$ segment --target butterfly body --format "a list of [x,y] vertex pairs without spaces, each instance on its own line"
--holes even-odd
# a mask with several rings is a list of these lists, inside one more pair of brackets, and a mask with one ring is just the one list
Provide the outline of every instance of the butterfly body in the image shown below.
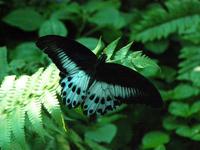
[[110,63],[106,63],[106,55],[102,54],[98,59],[89,49],[75,41],[70,39],[58,36],[53,35],[49,35],[40,38],[36,44],[41,49],[49,56],[56,65],[61,72],[61,83],[62,89],[61,94],[63,103],[70,108],[75,108],[81,104],[84,112],[87,116],[96,115],[101,115],[105,113],[114,109],[122,103],[134,103],[136,102],[148,104],[154,106],[162,106],[162,100],[160,94],[150,81],[138,73],[124,66],[118,64]]

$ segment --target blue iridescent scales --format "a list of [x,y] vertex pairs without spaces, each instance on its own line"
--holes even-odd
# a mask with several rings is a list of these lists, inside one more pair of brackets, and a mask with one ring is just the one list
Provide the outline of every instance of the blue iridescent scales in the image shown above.
[[70,108],[75,108],[81,104],[83,111],[87,116],[96,115],[102,115],[110,111],[114,110],[118,106],[124,103],[142,103],[147,104],[153,106],[160,107],[163,103],[159,92],[150,81],[138,73],[124,66],[118,64],[110,63],[106,63],[106,56],[105,54],[97,58],[89,49],[77,42],[68,38],[54,35],[50,35],[39,38],[36,44],[39,48],[47,54],[59,69],[61,73],[61,84],[62,90],[61,94],[63,103]]

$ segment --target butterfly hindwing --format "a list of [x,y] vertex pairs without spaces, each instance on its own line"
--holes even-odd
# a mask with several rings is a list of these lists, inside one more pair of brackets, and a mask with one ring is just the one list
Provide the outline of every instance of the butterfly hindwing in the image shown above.
[[150,105],[154,107],[160,107],[163,103],[160,94],[153,84],[147,79],[143,76],[137,72],[124,66],[118,64],[110,63],[106,63],[99,65],[96,70],[97,70],[95,78],[97,81],[107,83],[110,87],[111,94],[114,96],[123,103],[142,103]]
[[105,81],[94,81],[90,88],[88,90],[88,94],[84,102],[83,108],[85,113],[89,116],[94,114],[101,115],[113,110],[117,108],[116,107],[122,104],[123,103],[128,103],[127,101],[130,99],[132,99],[133,103],[135,98],[139,98],[143,96],[142,93],[139,88],[127,87],[120,85],[113,84],[104,82]]
[[117,99],[116,99],[115,95],[112,94],[113,85],[110,85],[104,82],[94,81],[93,83],[88,90],[88,93],[86,98],[84,102],[83,109],[86,115],[87,114],[89,116],[94,114],[101,115],[105,114],[106,113],[115,109],[121,102]]
[[89,76],[84,73],[84,71],[79,71],[78,73],[66,76],[65,78],[61,79],[61,83],[62,89],[63,87],[61,94],[62,92],[62,97],[63,103],[69,107],[70,108],[74,108],[78,106],[78,105],[82,103],[86,96],[86,92],[90,78]]

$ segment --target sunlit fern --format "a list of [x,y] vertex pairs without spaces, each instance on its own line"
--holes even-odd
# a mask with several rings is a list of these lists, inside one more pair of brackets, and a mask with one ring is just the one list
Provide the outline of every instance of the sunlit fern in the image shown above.
[[58,71],[52,63],[45,71],[43,68],[39,69],[36,73],[31,76],[24,75],[19,77],[17,80],[15,76],[6,76],[0,88],[0,123],[0,147],[4,149],[9,149],[11,144],[11,143],[15,142],[21,146],[24,150],[26,143],[26,138],[25,129],[27,129],[26,125],[26,121],[29,121],[28,125],[30,125],[36,133],[43,137],[45,136],[45,131],[43,127],[44,122],[42,116],[43,108],[47,109],[46,110],[57,123],[61,124],[61,112],[58,101],[56,98],[56,92],[59,87],[59,78]]

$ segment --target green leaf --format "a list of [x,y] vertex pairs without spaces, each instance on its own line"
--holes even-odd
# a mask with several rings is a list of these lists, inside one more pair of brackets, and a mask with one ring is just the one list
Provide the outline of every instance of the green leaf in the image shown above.
[[46,21],[41,25],[39,32],[39,36],[42,37],[40,36],[51,35],[55,35],[66,36],[68,33],[68,31],[64,24],[60,21],[55,19],[51,19]]
[[146,149],[151,148],[156,148],[161,145],[168,143],[170,139],[169,135],[163,132],[159,131],[151,131],[153,132],[149,132],[146,134],[145,135],[142,140],[143,147]]
[[1,121],[0,126],[0,147],[3,149],[10,149],[11,137],[11,129],[10,124],[6,115],[4,113],[3,115],[1,111],[0,114],[1,112],[0,117],[0,123]]
[[148,42],[145,44],[145,48],[150,51],[156,54],[160,54],[164,53],[167,49],[169,45],[169,42],[166,40],[161,40],[159,41],[152,42]]
[[191,72],[190,75],[190,79],[193,83],[194,85],[200,87],[200,66],[195,67]]
[[46,90],[44,94],[44,98],[42,100],[43,105],[46,109],[52,116],[57,123],[61,126],[63,125],[62,120],[62,116],[61,111],[58,100],[57,100],[55,95],[54,95],[48,91]]
[[187,1],[189,0],[175,1],[171,0],[166,2],[167,7],[170,13],[169,13],[164,9],[160,7],[150,7],[150,9],[142,13],[140,19],[133,24],[132,29],[131,38],[144,43],[148,41],[152,41],[156,39],[166,38],[166,37],[175,32],[181,35],[182,34],[186,32],[186,30],[193,28],[199,24],[200,22],[200,18],[199,14],[200,10],[200,2],[197,0]]
[[112,56],[115,50],[115,48],[116,48],[120,38],[118,38],[112,42],[103,49],[105,50],[103,50],[106,55],[107,55],[107,59],[109,60]]
[[112,26],[117,29],[118,29],[122,28],[125,24],[125,23],[124,19],[118,10],[114,8],[111,7],[109,8],[102,9],[95,14],[91,17],[90,16],[89,21],[98,25],[99,26]]
[[108,150],[108,149],[95,142],[91,141],[93,140],[85,139],[85,144],[86,142],[91,149],[100,150]]
[[163,127],[167,130],[173,130],[183,125],[184,124],[180,122],[174,117],[166,117],[165,119],[164,117],[163,123]]
[[[186,45],[188,46],[184,46],[181,50],[180,53],[179,58],[183,60],[179,63],[179,68],[180,68],[178,72],[179,74],[178,79],[181,80],[191,80],[193,81],[192,77],[191,72],[196,71],[198,72],[198,68],[200,65],[199,59],[200,57],[200,50],[199,52],[200,46],[198,45]],[[195,76],[195,83],[197,78]],[[199,84],[199,81],[198,82]]]
[[123,47],[115,53],[114,58],[114,60],[118,60],[125,59],[125,57],[126,57],[131,46],[133,42],[130,42],[130,43]]
[[150,66],[152,67],[159,68],[159,67],[154,61],[147,57],[148,56],[143,55],[141,51],[137,51],[132,53],[131,52],[132,61],[137,68],[141,68],[150,67]]
[[193,96],[196,96],[199,92],[198,88],[197,88],[193,86],[191,86],[187,84],[179,84],[173,91],[173,96],[172,98],[176,100],[181,100],[186,99]]
[[[91,50],[94,50],[96,47],[99,41],[98,39],[90,37],[83,37],[79,38],[76,40]],[[103,43],[104,42],[100,41],[100,44],[103,45]]]
[[8,66],[7,55],[7,51],[6,47],[0,47],[0,69],[1,67],[0,76],[0,82],[3,78],[3,77],[7,75],[8,73]]
[[31,61],[37,61],[41,59],[42,53],[39,51],[34,42],[24,42],[24,43],[17,45],[17,46],[13,52],[12,53],[11,58],[13,59],[17,59],[26,61],[30,62]]
[[92,130],[87,131],[85,134],[85,138],[87,138],[97,142],[100,142],[111,143],[111,142],[116,134],[117,130],[116,126],[112,124],[108,124],[104,126],[103,126],[92,131]]
[[102,10],[106,8],[114,8],[116,9],[120,7],[120,1],[116,0],[112,0],[108,1],[89,1],[83,6],[84,10],[88,11],[89,13],[93,13],[98,11],[101,10]]
[[51,18],[60,20],[61,19],[65,20],[66,19],[73,19],[77,16],[73,16],[76,14],[80,14],[81,12],[81,10],[79,4],[75,2],[70,2],[72,3],[68,3],[66,7],[66,9],[60,8],[62,9],[56,10],[56,11],[52,13]]
[[104,43],[102,42],[101,37],[100,37],[96,46],[92,51],[94,52],[94,54],[98,56],[98,54],[100,54],[102,50],[101,48],[104,47]]
[[177,134],[184,137],[192,137],[192,132],[191,128],[185,125],[181,126],[183,127],[179,127],[176,131],[176,135]]
[[11,127],[12,132],[17,142],[23,147],[25,144],[25,134],[24,130],[25,120],[25,111],[23,109],[19,108],[15,109],[17,110],[12,111],[12,113],[10,115],[9,119]]
[[86,149],[82,146],[83,140],[81,138],[75,131],[71,130],[67,133],[69,133],[69,140],[73,141],[73,143],[79,148],[77,149],[84,150]]
[[[131,60],[132,61],[128,63],[133,66],[136,69],[140,69],[140,73],[141,73],[146,76],[154,76],[160,69],[158,65],[152,60],[150,58],[143,54],[142,53],[141,51],[138,51],[131,53],[125,61],[128,61],[128,59]],[[130,56],[130,59],[129,58]]]
[[44,20],[44,19],[39,13],[34,10],[30,8],[24,8],[22,9],[18,9],[11,11],[8,15],[3,18],[3,21],[9,24],[10,25],[15,26],[23,30],[28,31],[32,31],[36,30],[40,27]]
[[175,79],[177,72],[178,71],[174,68],[167,66],[161,66],[161,74],[160,72],[159,77],[169,83],[172,83]]
[[180,102],[172,102],[169,107],[169,112],[174,115],[177,116],[183,117],[187,118],[190,114],[190,108],[188,104]]
[[190,108],[190,114],[192,114],[200,112],[200,101],[195,101],[197,102],[194,102]]
[[35,131],[36,131],[42,138],[44,134],[43,133],[42,119],[41,112],[41,103],[40,105],[39,101],[33,100],[27,105],[27,111],[28,117]]
[[160,145],[158,146],[153,150],[166,150],[165,146],[164,145]]
[[178,135],[185,137],[187,137],[193,140],[200,141],[200,125],[198,124],[196,125],[194,125],[191,127],[185,125],[177,129],[176,132]]

